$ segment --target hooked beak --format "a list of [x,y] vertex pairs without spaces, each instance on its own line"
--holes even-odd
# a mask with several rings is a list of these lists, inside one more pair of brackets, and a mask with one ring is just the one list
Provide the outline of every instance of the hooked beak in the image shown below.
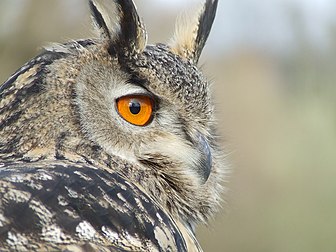
[[199,134],[198,133],[197,149],[199,150],[200,156],[199,162],[197,168],[197,172],[200,176],[203,184],[207,181],[211,172],[212,164],[212,159],[211,150],[208,142],[203,135]]

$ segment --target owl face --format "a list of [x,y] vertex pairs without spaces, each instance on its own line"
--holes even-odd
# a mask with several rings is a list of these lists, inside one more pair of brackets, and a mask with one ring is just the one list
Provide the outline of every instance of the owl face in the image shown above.
[[143,53],[137,56],[139,63],[132,58],[127,62],[129,71],[122,69],[112,59],[108,62],[90,61],[82,70],[78,78],[77,93],[77,102],[81,111],[83,128],[93,140],[101,145],[111,153],[133,161],[137,163],[146,156],[150,154],[163,157],[188,168],[189,172],[197,174],[196,179],[205,182],[210,174],[212,160],[210,146],[212,141],[210,131],[213,123],[212,107],[209,95],[208,85],[201,73],[189,62],[171,53],[168,47],[159,46],[148,46]]
[[120,19],[111,23],[111,19],[104,16],[109,11],[97,1],[91,1],[91,8],[102,38],[93,48],[85,51],[83,58],[86,59],[76,79],[76,103],[79,111],[82,130],[91,141],[100,146],[110,155],[118,157],[140,170],[143,176],[136,178],[152,196],[174,213],[186,219],[205,220],[218,203],[219,183],[222,163],[215,137],[215,125],[208,81],[196,66],[199,56],[209,32],[213,20],[217,2],[208,1],[201,13],[197,16],[198,21],[183,28],[179,28],[177,33],[171,44],[147,45],[143,26],[134,8],[130,14],[125,14],[122,1],[117,15]]

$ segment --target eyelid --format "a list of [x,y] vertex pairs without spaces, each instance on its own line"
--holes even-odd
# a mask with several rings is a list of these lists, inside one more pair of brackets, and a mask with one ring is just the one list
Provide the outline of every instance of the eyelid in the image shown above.
[[127,82],[123,84],[125,85],[119,86],[115,91],[114,89],[113,94],[110,95],[116,100],[122,98],[120,97],[135,95],[141,95],[152,96],[151,92],[150,92],[145,88],[141,86],[135,85]]

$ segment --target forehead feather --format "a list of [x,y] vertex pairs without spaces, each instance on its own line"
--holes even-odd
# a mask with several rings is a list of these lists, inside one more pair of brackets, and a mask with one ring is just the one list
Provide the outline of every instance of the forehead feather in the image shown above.
[[137,56],[135,61],[133,61],[134,67],[131,67],[141,79],[145,79],[144,86],[157,95],[168,97],[167,93],[171,94],[176,99],[181,102],[186,110],[197,110],[203,113],[207,110],[209,99],[209,92],[208,83],[206,79],[200,71],[192,62],[185,59],[180,56],[173,53],[167,45],[159,44],[154,46],[152,45],[147,46],[143,53]]

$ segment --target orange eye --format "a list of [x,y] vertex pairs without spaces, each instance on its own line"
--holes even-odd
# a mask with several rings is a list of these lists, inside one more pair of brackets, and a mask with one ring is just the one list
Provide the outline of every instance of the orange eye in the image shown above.
[[134,95],[130,96],[125,96],[118,99],[117,100],[117,108],[119,113],[123,119],[132,124],[139,126],[143,126],[147,124],[150,120],[152,116],[153,106],[153,102],[151,98],[147,96],[143,95]]

